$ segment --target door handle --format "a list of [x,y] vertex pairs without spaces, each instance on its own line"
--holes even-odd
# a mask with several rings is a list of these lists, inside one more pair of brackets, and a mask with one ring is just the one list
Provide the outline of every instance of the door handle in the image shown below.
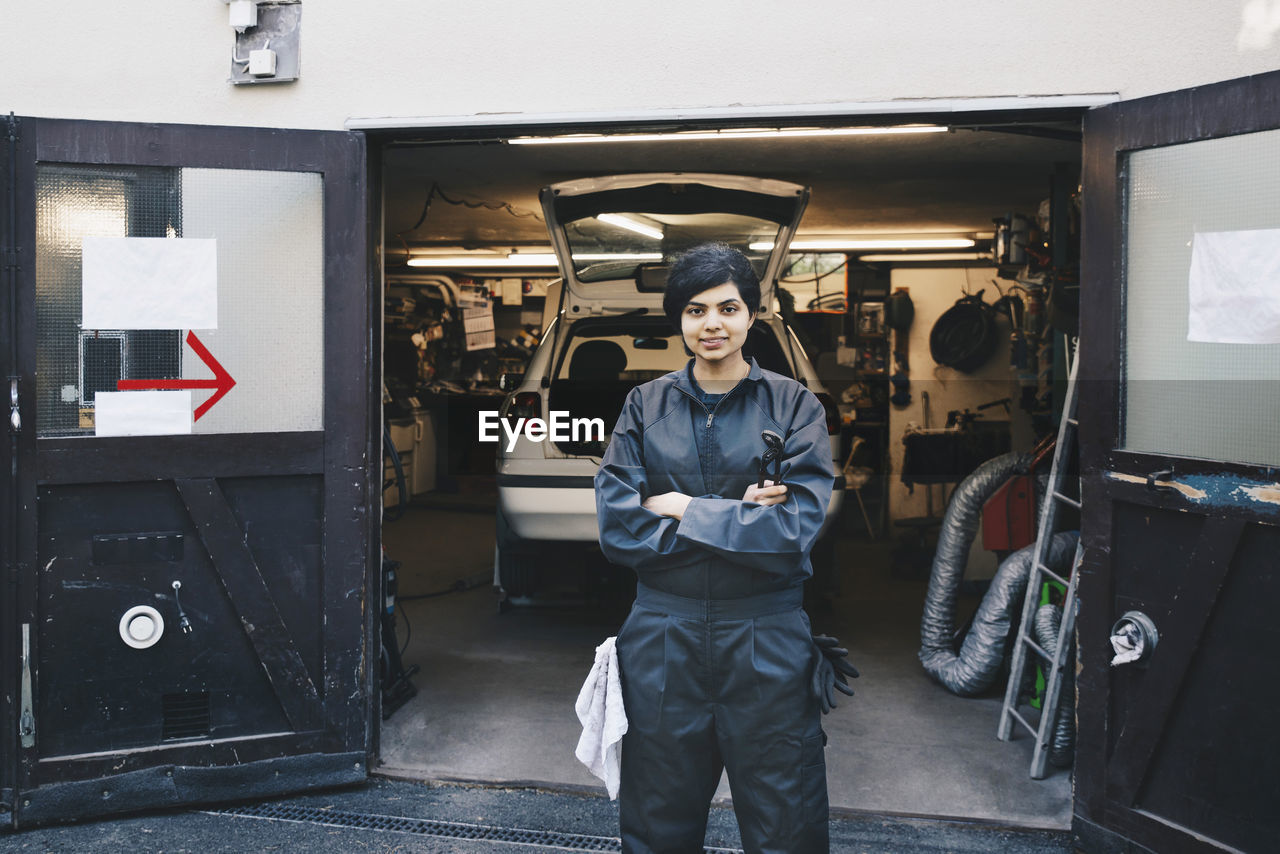
[[33,702],[31,664],[30,624],[25,622],[22,626],[22,669],[20,695],[21,708],[19,722],[20,745],[24,748],[30,748],[35,746],[35,721],[33,711]]
[[1174,473],[1172,469],[1149,473],[1146,477],[1146,484],[1147,488],[1152,490],[1163,489],[1170,489],[1174,488],[1174,484],[1164,479],[1172,477]]
[[1144,662],[1150,657],[1158,642],[1159,636],[1157,629],[1151,618],[1141,611],[1128,611],[1121,616],[1112,627],[1110,641],[1115,654],[1111,662],[1111,666]]

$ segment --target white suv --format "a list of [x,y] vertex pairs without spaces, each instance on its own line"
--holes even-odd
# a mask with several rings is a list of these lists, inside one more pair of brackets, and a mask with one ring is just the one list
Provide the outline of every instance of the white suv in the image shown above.
[[[766,369],[796,378],[813,391],[826,408],[834,467],[839,471],[839,414],[794,334],[773,309],[776,279],[808,198],[808,188],[780,181],[728,175],[655,173],[576,180],[547,186],[540,196],[563,279],[557,315],[545,331],[519,383],[506,397],[499,413],[510,422],[518,418],[548,419],[553,411],[603,422],[603,441],[580,433],[565,440],[532,441],[522,434],[510,445],[504,432],[497,459],[498,514],[493,583],[509,598],[525,598],[537,592],[552,564],[550,547],[567,543],[595,543],[598,539],[593,479],[625,397],[632,387],[684,366],[688,359],[679,336],[661,310],[667,263],[677,253],[700,243],[719,240],[741,250],[752,260],[761,281],[762,306],[743,351]],[[827,513],[828,527],[842,505],[843,486],[838,481]]]

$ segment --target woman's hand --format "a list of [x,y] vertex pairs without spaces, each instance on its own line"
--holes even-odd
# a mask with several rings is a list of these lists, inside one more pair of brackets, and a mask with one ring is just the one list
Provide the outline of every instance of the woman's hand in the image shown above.
[[683,514],[693,497],[676,491],[651,496],[643,501],[642,507],[658,514],[678,520],[682,519]]
[[773,481],[766,479],[764,487],[760,487],[753,483],[748,486],[743,496],[743,502],[751,502],[766,506],[784,503],[787,499],[787,487],[783,484],[774,485]]

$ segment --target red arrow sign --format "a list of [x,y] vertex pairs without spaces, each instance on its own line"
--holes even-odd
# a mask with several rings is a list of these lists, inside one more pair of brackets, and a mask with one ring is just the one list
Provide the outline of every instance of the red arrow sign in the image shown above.
[[189,331],[186,342],[215,375],[213,379],[177,379],[119,380],[116,387],[121,391],[147,390],[215,389],[215,393],[195,410],[193,420],[199,420],[203,415],[235,386],[236,382],[196,336],[194,332]]

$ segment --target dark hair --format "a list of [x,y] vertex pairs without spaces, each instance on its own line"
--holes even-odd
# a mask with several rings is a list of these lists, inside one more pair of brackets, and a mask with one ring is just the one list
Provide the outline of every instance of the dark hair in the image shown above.
[[759,312],[761,296],[759,280],[748,258],[741,252],[723,243],[708,243],[693,247],[676,258],[669,269],[663,299],[663,311],[678,332],[681,328],[681,315],[685,307],[697,294],[731,281],[752,316]]

